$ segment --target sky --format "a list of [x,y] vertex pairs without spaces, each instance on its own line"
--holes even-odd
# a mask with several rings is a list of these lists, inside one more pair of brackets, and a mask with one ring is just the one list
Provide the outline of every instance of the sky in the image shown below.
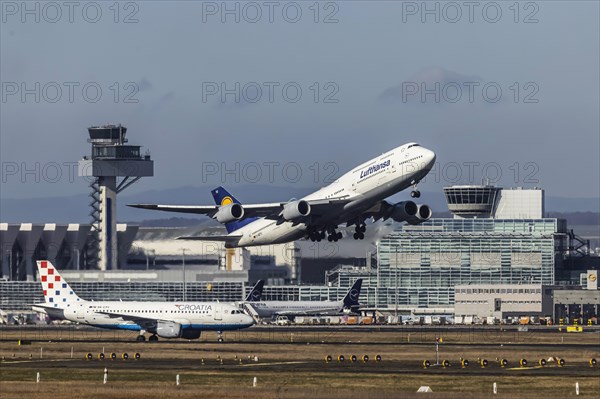
[[482,2],[396,2],[392,1],[284,2],[139,1],[127,2],[3,2],[0,35],[0,80],[2,84],[0,119],[0,160],[2,168],[0,198],[40,198],[87,193],[87,183],[77,176],[75,162],[90,152],[86,127],[110,122],[127,126],[130,144],[142,145],[155,160],[155,176],[143,179],[128,189],[131,193],[184,186],[256,184],[323,186],[360,163],[406,142],[417,142],[437,153],[437,165],[420,187],[423,192],[435,191],[452,184],[480,184],[486,176],[490,183],[507,187],[544,187],[550,196],[600,197],[599,3],[594,1]]

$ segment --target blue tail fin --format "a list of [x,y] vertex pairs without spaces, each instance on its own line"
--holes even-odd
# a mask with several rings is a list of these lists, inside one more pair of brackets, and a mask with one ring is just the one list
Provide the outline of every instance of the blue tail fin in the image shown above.
[[[214,200],[216,205],[221,206],[227,205],[233,203],[241,204],[234,196],[229,193],[226,189],[220,186],[211,191]],[[228,233],[231,233],[250,223],[254,221],[259,218],[253,217],[251,218],[245,218],[241,220],[227,223],[224,223]]]

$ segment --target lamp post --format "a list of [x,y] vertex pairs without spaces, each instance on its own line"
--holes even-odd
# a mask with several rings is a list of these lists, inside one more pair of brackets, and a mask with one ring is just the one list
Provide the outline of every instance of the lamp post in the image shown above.
[[395,245],[395,316],[397,319],[398,315],[398,245]]
[[182,252],[182,260],[183,280],[183,300],[185,303],[186,299],[186,278],[185,259],[185,254],[186,248],[181,248]]

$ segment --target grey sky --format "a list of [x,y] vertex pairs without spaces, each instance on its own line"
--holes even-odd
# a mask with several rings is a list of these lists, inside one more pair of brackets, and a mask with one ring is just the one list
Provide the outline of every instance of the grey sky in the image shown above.
[[[98,3],[103,13],[98,23],[88,23],[81,14],[88,3],[77,3],[71,24],[66,7],[59,21],[50,23],[55,11],[39,3],[40,23],[10,6],[21,7],[21,2],[2,2],[1,51],[0,71],[3,87],[0,120],[2,174],[1,198],[56,196],[88,192],[84,181],[68,179],[68,167],[63,165],[60,179],[43,165],[75,161],[88,152],[86,126],[110,122],[127,125],[131,144],[141,144],[152,151],[156,176],[133,186],[132,192],[189,185],[237,183],[231,174],[224,180],[218,175],[202,175],[202,162],[234,169],[236,162],[277,162],[274,184],[289,185],[295,176],[283,177],[283,167],[292,161],[300,165],[303,175],[298,184],[319,185],[330,172],[340,173],[394,146],[414,140],[436,151],[440,165],[421,190],[431,191],[453,183],[480,182],[484,168],[492,178],[501,170],[500,186],[543,186],[551,196],[600,197],[599,70],[599,4],[593,1],[575,2],[548,1],[520,3],[518,17],[512,2],[477,2],[471,23],[468,8],[461,6],[462,17],[452,24],[456,9],[444,2],[429,2],[430,8],[439,7],[439,24],[431,13],[421,22],[420,2],[320,2],[317,24],[313,2],[275,2],[272,24],[265,3],[239,3],[240,23],[231,14],[221,23],[221,2],[141,2],[121,3],[117,24],[112,3]],[[203,95],[203,90],[218,88],[224,82],[229,89],[251,83],[236,104],[233,96]],[[87,82],[102,88],[102,97],[96,104],[83,99],[82,88]],[[440,83],[440,99],[406,92],[424,83],[431,88]],[[16,87],[34,88],[37,81],[48,90],[36,104],[34,94],[10,93]],[[290,88],[301,87],[302,97],[294,103],[281,92],[286,82]],[[62,97],[55,103],[48,101],[55,95],[49,81],[62,85]],[[65,82],[78,82],[71,104]],[[482,94],[483,86],[503,91],[497,103],[493,93]],[[247,21],[255,16],[254,4],[260,5],[263,15],[255,24]],[[299,23],[289,23],[295,15],[296,5],[303,11]],[[274,82],[273,102],[269,101],[266,82]],[[125,102],[132,86],[140,89],[131,97],[139,103]],[[262,166],[260,184],[268,183],[267,167]],[[253,104],[256,95],[254,81],[262,88],[262,96]],[[23,167],[35,170],[38,161],[37,172],[21,175]],[[496,7],[500,7],[503,15],[494,23]],[[468,84],[476,83],[470,103]],[[129,14],[138,23],[122,23]],[[454,103],[457,86],[463,95]],[[338,23],[323,23],[325,18],[337,19]],[[455,178],[457,164],[463,177]],[[87,19],[95,15],[89,5]],[[315,161],[320,172],[315,180]]]

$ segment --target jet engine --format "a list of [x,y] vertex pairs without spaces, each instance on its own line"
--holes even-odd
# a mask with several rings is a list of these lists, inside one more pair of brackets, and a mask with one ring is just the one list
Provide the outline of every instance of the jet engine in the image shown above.
[[200,330],[182,328],[182,326],[180,323],[172,321],[160,321],[160,319],[157,323],[156,332],[157,335],[163,338],[176,338],[195,339],[199,338],[201,334]]
[[407,219],[407,223],[411,224],[412,225],[416,225],[424,222],[431,218],[432,214],[432,212],[431,208],[427,205],[421,204],[423,205],[418,205],[418,210],[415,215]]
[[304,217],[309,215],[311,210],[310,204],[304,200],[298,200],[285,204],[283,209],[282,216],[284,219],[289,221]]
[[164,338],[177,338],[181,336],[182,331],[181,324],[176,322],[170,321],[157,321],[156,333],[157,335]]
[[241,204],[235,203],[230,204],[226,205],[220,207],[214,217],[218,222],[223,223],[227,223],[242,219],[244,215],[244,210]]
[[397,222],[403,222],[415,217],[418,212],[418,206],[412,201],[405,201],[394,204],[389,210],[387,217],[391,218]]

